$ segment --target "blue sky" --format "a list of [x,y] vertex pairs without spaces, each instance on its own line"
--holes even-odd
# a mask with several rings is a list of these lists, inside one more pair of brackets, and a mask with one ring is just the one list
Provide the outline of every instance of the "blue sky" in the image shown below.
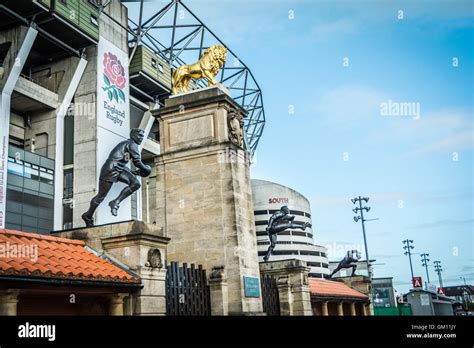
[[[186,5],[235,52],[253,72],[263,92],[267,123],[257,151],[256,164],[251,168],[252,177],[274,181],[296,189],[311,200],[316,244],[328,245],[330,260],[338,260],[337,246],[353,246],[363,251],[361,225],[353,221],[351,198],[357,195],[369,196],[372,210],[365,217],[380,219],[366,223],[370,258],[376,258],[375,277],[392,276],[398,292],[409,289],[410,273],[408,259],[403,254],[402,239],[414,239],[415,253],[429,253],[431,260],[441,260],[445,285],[459,285],[461,276],[474,283],[473,226],[474,220],[473,197],[473,86],[474,9],[472,1],[363,1],[261,0],[213,1],[185,1]],[[381,103],[414,103],[419,106],[419,116],[381,115]],[[413,255],[415,275],[426,277],[419,255]],[[163,1],[146,4],[150,11],[163,7]],[[437,277],[430,261],[430,277],[437,285]]]

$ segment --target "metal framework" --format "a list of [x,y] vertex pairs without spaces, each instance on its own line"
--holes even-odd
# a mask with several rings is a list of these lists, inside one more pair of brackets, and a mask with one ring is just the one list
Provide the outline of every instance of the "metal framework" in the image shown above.
[[[219,44],[227,48],[227,61],[216,78],[231,91],[233,99],[248,112],[248,116],[245,120],[244,126],[246,135],[245,140],[247,149],[254,154],[265,126],[265,114],[261,89],[250,70],[225,43],[214,34],[181,0],[172,0],[160,9],[156,10],[156,1],[151,2],[146,0],[122,0],[123,3],[128,3],[129,13],[129,20],[128,27],[124,28],[120,23],[103,11],[100,12],[128,31],[129,37],[129,45],[131,49],[130,61],[133,57],[138,45],[144,45],[166,61],[174,68],[187,63],[192,63],[198,60],[204,50],[212,45]],[[145,19],[145,15],[151,12],[145,8],[145,3],[153,4],[153,12],[149,18]],[[111,2],[105,0],[101,6],[102,10]],[[197,88],[204,87],[204,83],[201,79],[197,84]],[[130,18],[136,13],[138,18]]]
[[[164,7],[158,10],[156,5],[158,1],[142,0],[120,0],[124,3],[128,3],[129,12],[128,25],[123,25],[104,10],[110,4],[112,0],[89,0],[99,8],[101,15],[106,16],[117,25],[128,32],[129,48],[131,49],[130,60],[132,59],[139,44],[145,46],[166,61],[174,68],[187,63],[192,63],[198,60],[205,49],[215,44],[219,44],[227,48],[227,61],[216,78],[231,91],[233,99],[249,113],[244,122],[246,147],[253,156],[256,150],[260,138],[263,133],[265,122],[265,115],[262,92],[251,71],[223,41],[216,35],[180,0],[168,0]],[[2,4],[0,4],[0,11],[15,17],[25,24],[34,26],[44,38],[49,40],[68,52],[80,57],[83,51],[74,49],[38,26],[35,22],[35,13],[26,18],[17,14]],[[134,91],[151,99],[158,98],[161,96],[151,96],[140,90],[135,86],[130,86]],[[152,4],[154,11],[147,11],[145,3]],[[201,79],[196,85],[197,88],[204,87],[204,83]],[[145,13],[153,13],[149,18],[145,19]],[[136,12],[138,18],[130,18]]]

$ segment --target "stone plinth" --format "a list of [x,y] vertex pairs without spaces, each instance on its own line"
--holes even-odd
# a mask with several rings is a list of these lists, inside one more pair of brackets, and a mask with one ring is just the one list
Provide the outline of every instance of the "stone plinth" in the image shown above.
[[370,280],[367,276],[357,275],[356,276],[346,277],[342,277],[332,278],[331,280],[335,281],[339,281],[344,283],[348,286],[366,295],[369,295],[370,284]]
[[305,261],[295,259],[269,262],[260,264],[260,270],[262,274],[272,276],[276,278],[279,293],[280,307],[280,315],[313,315],[311,304],[310,291],[308,281],[308,274],[310,270]]
[[[155,111],[154,115],[159,120],[161,155],[155,159],[157,170],[156,212],[157,224],[163,226],[167,237],[171,238],[168,250],[168,260],[199,264],[210,273],[215,267],[224,267],[223,274],[225,294],[220,294],[221,298],[228,298],[228,314],[262,312],[261,298],[245,297],[243,277],[247,276],[259,278],[259,273],[249,167],[249,154],[243,147],[243,119],[246,115],[244,110],[229,97],[226,91],[217,86],[172,97],[166,100],[165,107]],[[220,313],[227,312],[223,308]]]
[[166,248],[170,238],[163,236],[162,228],[140,221],[130,221],[126,222],[85,228],[81,228],[55,233],[55,235],[67,238],[84,240],[88,246],[97,251],[105,254],[115,260],[127,266],[141,278],[143,287],[138,293],[124,299],[125,311],[120,306],[120,300],[115,299],[114,313],[124,311],[126,315],[166,315],[166,296],[165,286],[166,270],[164,266],[166,258]]

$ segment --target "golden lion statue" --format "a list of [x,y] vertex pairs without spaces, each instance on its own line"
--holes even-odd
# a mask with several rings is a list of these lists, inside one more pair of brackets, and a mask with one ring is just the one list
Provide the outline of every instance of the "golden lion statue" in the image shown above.
[[201,57],[196,63],[188,65],[184,65],[175,70],[172,76],[172,93],[174,94],[183,93],[187,91],[191,78],[197,79],[204,78],[208,81],[208,87],[217,84],[215,77],[222,66],[225,63],[227,51],[225,47],[218,45],[214,45],[205,50]]

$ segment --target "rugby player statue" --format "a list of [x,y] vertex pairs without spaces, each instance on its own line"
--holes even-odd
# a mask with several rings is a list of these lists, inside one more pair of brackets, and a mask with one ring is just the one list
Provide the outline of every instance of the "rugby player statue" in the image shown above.
[[288,229],[300,229],[304,231],[306,228],[311,227],[311,223],[308,222],[301,224],[293,222],[296,216],[291,215],[289,208],[286,206],[282,206],[279,210],[274,213],[270,218],[266,230],[268,234],[270,242],[270,245],[264,257],[264,262],[267,262],[272,254],[277,242],[277,234],[284,231]]
[[[151,171],[151,167],[142,162],[139,145],[141,144],[144,138],[144,131],[135,127],[130,132],[130,138],[121,142],[113,148],[101,169],[99,180],[99,189],[97,195],[91,200],[89,209],[81,216],[87,227],[94,226],[93,214],[97,208],[103,201],[114,184],[114,183],[119,182],[126,184],[126,186],[117,197],[109,202],[112,216],[117,216],[118,210],[122,201],[131,195],[140,188],[140,183],[136,176],[146,177],[150,175]],[[129,160],[133,163],[136,169],[132,170],[127,167]]]

